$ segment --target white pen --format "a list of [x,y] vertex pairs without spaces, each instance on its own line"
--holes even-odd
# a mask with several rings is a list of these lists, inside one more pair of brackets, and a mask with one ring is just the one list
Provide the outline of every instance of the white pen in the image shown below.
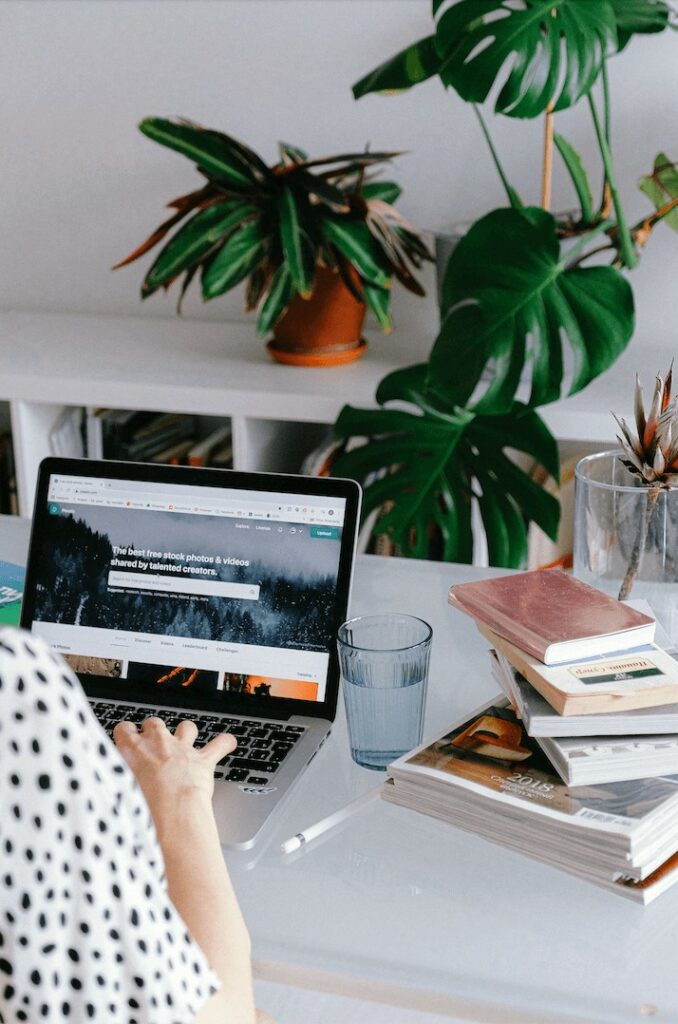
[[370,790],[345,806],[310,826],[281,844],[281,850],[284,855],[299,849],[338,825],[365,806],[380,795],[382,786]]

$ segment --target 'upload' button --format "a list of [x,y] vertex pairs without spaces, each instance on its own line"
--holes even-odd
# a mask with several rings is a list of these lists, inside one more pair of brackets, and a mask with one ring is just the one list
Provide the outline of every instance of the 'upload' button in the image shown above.
[[331,539],[335,540],[339,539],[339,528],[337,527],[311,526],[310,533],[311,538]]

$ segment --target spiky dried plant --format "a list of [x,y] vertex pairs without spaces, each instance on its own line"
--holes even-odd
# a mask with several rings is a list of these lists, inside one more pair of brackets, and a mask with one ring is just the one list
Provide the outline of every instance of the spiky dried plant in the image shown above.
[[633,435],[625,420],[613,415],[621,431],[617,438],[623,449],[623,454],[620,459],[630,472],[639,477],[647,492],[645,509],[638,525],[638,531],[624,579],[617,598],[624,601],[629,595],[638,572],[660,492],[678,485],[678,401],[671,395],[673,362],[665,376],[657,375],[652,400],[646,417],[640,380],[636,374],[634,412],[637,437]]
[[671,395],[673,362],[664,378],[657,374],[654,391],[647,418],[644,409],[642,387],[637,374],[636,381],[634,409],[637,437],[633,436],[625,420],[613,415],[621,431],[617,438],[621,445],[625,456],[621,460],[632,473],[641,477],[643,483],[649,486],[670,487],[678,485],[678,402]]

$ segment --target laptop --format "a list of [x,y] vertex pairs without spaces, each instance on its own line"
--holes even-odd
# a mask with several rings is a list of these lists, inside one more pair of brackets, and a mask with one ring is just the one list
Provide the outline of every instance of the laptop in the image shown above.
[[101,724],[111,734],[118,721],[160,716],[172,730],[181,718],[192,718],[199,727],[198,746],[224,730],[238,737],[238,748],[216,768],[214,805],[222,843],[240,849],[252,848],[264,825],[327,738],[335,716],[339,679],[335,632],[347,616],[360,506],[360,488],[354,481],[300,476],[48,457],[40,466],[20,625],[46,640],[74,669]]

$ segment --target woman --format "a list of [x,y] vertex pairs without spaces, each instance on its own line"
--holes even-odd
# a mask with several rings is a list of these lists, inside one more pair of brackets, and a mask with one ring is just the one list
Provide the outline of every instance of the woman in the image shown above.
[[193,745],[198,731],[192,721],[181,722],[172,736],[159,718],[148,718],[140,728],[125,721],[115,728],[116,751],[93,715],[75,675],[45,644],[26,632],[0,629],[0,1020],[6,1022],[63,1021],[138,1024],[254,1024],[257,1019],[253,1002],[249,939],[225,867],[211,805],[214,765],[235,748],[236,739],[224,733],[198,750]]

